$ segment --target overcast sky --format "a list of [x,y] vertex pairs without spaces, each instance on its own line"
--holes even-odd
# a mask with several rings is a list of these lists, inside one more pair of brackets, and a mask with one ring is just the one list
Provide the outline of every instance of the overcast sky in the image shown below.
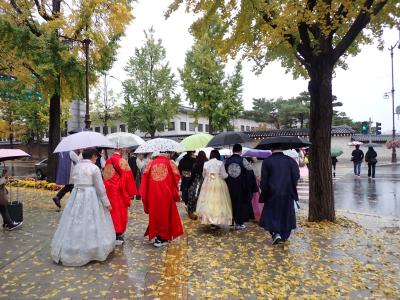
[[[392,113],[391,98],[387,100],[383,98],[384,93],[391,91],[391,70],[389,46],[395,44],[399,39],[399,34],[397,30],[392,30],[385,33],[385,51],[380,51],[373,45],[364,47],[361,53],[357,56],[346,60],[349,66],[348,70],[337,69],[333,84],[333,92],[343,104],[342,110],[355,121],[364,121],[371,117],[373,122],[381,122],[383,131],[388,133],[392,128]],[[120,43],[118,58],[109,74],[123,80],[127,78],[123,69],[129,57],[133,55],[135,47],[142,47],[144,40],[144,31],[153,26],[157,38],[161,38],[167,53],[167,58],[173,71],[177,76],[177,69],[183,67],[186,52],[194,42],[187,29],[194,19],[192,15],[185,14],[182,9],[172,15],[169,19],[165,20],[163,14],[171,0],[140,0],[135,5],[133,12],[135,18],[127,28],[126,35]],[[251,109],[252,99],[260,97],[273,98],[281,97],[286,98],[297,96],[301,92],[307,90],[307,80],[294,80],[291,74],[287,74],[277,61],[264,69],[263,73],[257,76],[251,72],[252,64],[248,62],[243,62],[243,98],[245,109]],[[394,52],[395,106],[400,105],[400,49],[395,48]],[[108,78],[108,87],[119,93],[122,89],[121,83],[116,79]],[[400,131],[400,122],[396,115],[396,128]],[[233,64],[227,67],[228,73],[232,70]]]

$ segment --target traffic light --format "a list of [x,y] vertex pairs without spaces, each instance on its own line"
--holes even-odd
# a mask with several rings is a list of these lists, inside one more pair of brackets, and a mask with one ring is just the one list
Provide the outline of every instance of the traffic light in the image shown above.
[[381,123],[380,122],[376,122],[376,135],[380,135],[381,133]]
[[368,122],[364,121],[364,123],[363,121],[361,127],[361,131],[363,134],[367,134],[369,131],[369,126]]

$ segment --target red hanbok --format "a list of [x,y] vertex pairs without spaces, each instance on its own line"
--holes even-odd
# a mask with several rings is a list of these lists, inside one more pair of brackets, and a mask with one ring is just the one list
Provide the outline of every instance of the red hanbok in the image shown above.
[[131,202],[131,197],[138,194],[134,178],[130,167],[127,161],[122,157],[120,153],[116,152],[107,160],[103,172],[105,188],[112,207],[111,214],[116,233],[120,233],[121,234],[125,232],[128,221],[128,208]]
[[180,202],[178,184],[180,177],[178,169],[167,157],[161,155],[149,162],[143,174],[140,189],[140,194],[142,198],[145,213],[149,215],[149,224],[144,236],[148,235],[150,240],[157,236],[164,240],[171,240],[178,237],[183,234],[183,229],[177,207],[175,202]]

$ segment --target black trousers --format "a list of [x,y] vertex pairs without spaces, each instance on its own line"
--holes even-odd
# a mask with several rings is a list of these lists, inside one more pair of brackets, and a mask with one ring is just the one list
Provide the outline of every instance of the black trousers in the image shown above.
[[371,177],[372,175],[372,178],[375,178],[375,170],[376,164],[372,164],[368,163],[368,177]]
[[67,192],[71,192],[73,189],[74,185],[72,184],[68,184],[66,185],[58,192],[56,196],[61,200],[65,195]]
[[0,205],[0,213],[3,219],[3,223],[9,225],[11,225],[13,222],[9,214],[8,210],[7,205]]

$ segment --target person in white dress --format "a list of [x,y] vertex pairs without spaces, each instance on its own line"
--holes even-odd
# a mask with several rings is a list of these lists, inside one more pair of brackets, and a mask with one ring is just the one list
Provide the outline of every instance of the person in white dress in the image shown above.
[[95,164],[97,156],[97,150],[93,148],[89,148],[84,150],[82,154],[83,158],[75,167],[71,175],[74,186],[72,193],[62,215],[57,229],[54,235],[51,245],[51,256],[54,262],[69,266],[81,266],[86,264],[91,261],[104,261],[113,250],[115,246],[115,232],[110,213],[111,207],[109,200],[107,197],[101,173],[99,169]]
[[196,212],[200,219],[202,224],[219,225],[232,225],[232,206],[228,188],[224,179],[228,177],[223,163],[220,159],[220,155],[218,150],[212,150],[210,154],[210,160],[204,163],[203,172],[203,176],[204,180],[200,192],[196,208]]

